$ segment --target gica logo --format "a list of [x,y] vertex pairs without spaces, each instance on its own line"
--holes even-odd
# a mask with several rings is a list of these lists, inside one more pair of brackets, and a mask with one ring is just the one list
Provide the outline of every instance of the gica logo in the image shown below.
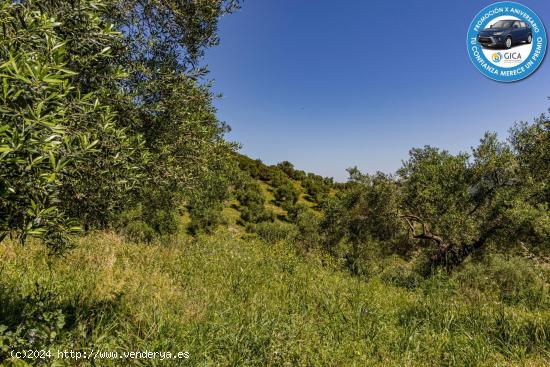
[[519,3],[505,1],[495,3],[486,7],[479,12],[473,20],[468,30],[467,41],[468,53],[473,64],[484,75],[492,79],[503,82],[511,82],[523,79],[530,75],[538,69],[542,63],[546,52],[547,44],[547,38],[544,26],[540,18],[530,9]]

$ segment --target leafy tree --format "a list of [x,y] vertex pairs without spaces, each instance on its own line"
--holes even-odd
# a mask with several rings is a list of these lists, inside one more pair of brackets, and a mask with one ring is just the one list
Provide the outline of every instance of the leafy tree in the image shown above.
[[124,91],[124,98],[117,98],[118,94],[105,96],[111,101],[121,117],[119,124],[144,137],[144,145],[150,158],[146,166],[147,175],[138,200],[144,203],[154,212],[163,211],[168,212],[202,188],[201,183],[209,178],[221,158],[226,159],[235,146],[224,141],[223,135],[228,129],[226,125],[217,120],[212,102],[213,96],[208,84],[200,82],[208,71],[198,65],[205,48],[218,44],[217,23],[220,16],[238,7],[238,1],[144,1],[134,0],[128,1],[110,0],[108,12],[104,14],[123,35],[121,46],[117,50],[117,64],[127,76],[118,82],[118,90]]
[[302,181],[302,184],[306,190],[310,200],[317,203],[321,203],[330,192],[330,186],[325,183],[322,177],[310,174]]
[[[64,210],[63,192],[65,179],[96,152],[99,141],[94,133],[81,128],[83,123],[102,123],[101,128],[108,134],[112,133],[110,122],[113,117],[111,110],[97,101],[92,93],[84,94],[71,82],[77,73],[69,68],[72,61],[67,50],[68,36],[58,30],[62,25],[48,14],[41,11],[41,4],[36,1],[19,2],[4,2],[0,11],[2,38],[0,44],[0,58],[4,61],[0,66],[3,91],[0,97],[0,112],[2,116],[0,132],[0,233],[2,237],[12,232],[23,241],[29,235],[41,237],[53,252],[59,252],[69,244],[67,234],[78,228]],[[108,37],[109,30],[101,28],[91,14],[91,29],[98,38]],[[107,52],[97,54],[92,52],[90,58],[107,57]],[[92,2],[82,2],[89,12],[93,7]]]
[[322,237],[319,230],[320,215],[316,213],[306,205],[301,203],[298,203],[287,208],[288,218],[296,227],[296,233],[293,239],[300,246],[307,250],[320,246],[322,243]]
[[291,162],[287,161],[283,161],[281,162],[276,164],[275,167],[277,168],[287,175],[288,177],[293,179],[295,170],[294,166]]
[[258,183],[245,175],[237,179],[235,190],[235,196],[241,205],[240,210],[241,214],[241,218],[244,222],[255,223],[274,220],[274,214],[265,208],[265,198]]
[[[83,118],[72,122],[70,127],[73,134],[85,134],[96,142],[95,149],[61,177],[60,206],[67,216],[76,219],[87,228],[109,226],[118,214],[125,209],[141,189],[147,176],[146,166],[150,160],[150,155],[145,148],[141,133],[131,129],[123,123],[125,112],[121,115],[122,108],[117,108],[120,102],[129,98],[118,85],[127,77],[123,67],[118,64],[123,47],[123,34],[115,30],[113,25],[104,18],[109,9],[109,3],[105,1],[87,1],[70,2],[57,0],[25,1],[27,9],[40,12],[56,20],[59,24],[55,29],[57,36],[63,39],[67,67],[76,72],[70,78],[73,88],[83,95],[92,95],[108,112],[96,118]],[[125,111],[131,110],[131,106],[126,106]]]
[[202,189],[196,191],[189,201],[188,207],[191,220],[188,229],[190,233],[195,234],[202,232],[212,233],[217,226],[226,222],[223,214],[223,210],[227,202],[230,198],[229,188],[233,181],[232,176],[236,175],[237,167],[229,165],[226,160],[220,160],[217,167],[214,167],[209,174],[202,182]]
[[533,199],[546,204],[550,205],[550,120],[547,115],[543,114],[537,118],[533,124],[521,123],[513,127],[511,131],[510,141],[518,157],[522,180],[530,181],[535,185],[534,189],[535,191]]
[[1,136],[0,229],[1,234],[14,233],[23,240],[28,235],[42,236],[53,248],[62,248],[74,218],[87,228],[111,226],[122,212],[134,206],[142,221],[157,232],[174,231],[175,209],[182,200],[190,200],[193,193],[208,187],[199,184],[210,179],[235,146],[222,139],[227,127],[216,119],[209,84],[202,82],[207,70],[197,65],[206,48],[218,43],[217,22],[221,15],[238,7],[237,1],[203,1],[199,2],[157,1],[84,0],[75,2],[56,0],[29,0],[20,2],[4,2],[2,6],[2,40],[0,45],[3,88]]
[[372,255],[372,247],[378,247],[377,251],[388,252],[404,251],[400,247],[407,243],[402,224],[398,217],[400,195],[394,177],[378,173],[372,176],[363,174],[353,167],[347,171],[350,173],[350,180],[346,190],[339,191],[336,197],[327,199],[322,206],[324,215],[319,225],[327,250],[335,252],[339,244],[350,244],[343,255],[346,259],[350,270],[356,273],[362,273],[365,260]]
[[289,182],[289,178],[281,170],[276,167],[271,166],[270,168],[269,166],[269,179],[272,187],[276,189],[277,188]]
[[291,181],[287,180],[288,181],[276,188],[275,193],[274,191],[275,200],[279,203],[283,205],[292,205],[296,203],[299,197],[299,191],[296,189]]
[[536,119],[533,124],[522,123],[515,126],[511,131],[510,141],[518,159],[519,181],[528,187],[528,193],[524,194],[524,200],[516,207],[523,207],[523,210],[517,210],[515,214],[523,217],[523,223],[520,232],[527,232],[534,236],[530,239],[531,249],[547,253],[550,248],[550,121],[547,115],[543,114]]
[[472,253],[483,251],[492,243],[502,246],[512,246],[524,241],[530,242],[547,231],[547,227],[539,228],[535,225],[537,216],[545,223],[548,219],[548,213],[546,209],[529,199],[533,196],[533,185],[520,179],[518,161],[510,146],[498,140],[495,134],[487,133],[481,140],[479,146],[473,149],[471,159],[465,154],[454,155],[429,147],[411,150],[410,158],[399,172],[403,194],[402,217],[407,224],[413,237],[426,245],[435,244],[435,248],[431,248],[431,265],[444,265],[448,268],[459,264]]

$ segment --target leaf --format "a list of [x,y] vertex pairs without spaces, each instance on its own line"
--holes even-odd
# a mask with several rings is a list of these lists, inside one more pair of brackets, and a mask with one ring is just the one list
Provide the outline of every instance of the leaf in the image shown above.
[[68,75],[75,76],[73,75],[78,75],[78,73],[67,69],[59,69],[59,70]]
[[65,46],[67,42],[60,42],[62,43],[58,43],[52,47],[51,51],[53,51]]
[[62,84],[64,83],[64,79],[61,78],[56,76],[49,76],[43,78],[42,81],[47,83],[50,84]]

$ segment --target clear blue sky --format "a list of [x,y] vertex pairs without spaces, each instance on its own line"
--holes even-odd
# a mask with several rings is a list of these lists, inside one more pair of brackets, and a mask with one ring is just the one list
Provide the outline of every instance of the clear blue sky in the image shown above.
[[[364,172],[394,172],[412,147],[429,144],[455,152],[469,150],[487,130],[496,131],[503,138],[515,121],[529,120],[550,108],[550,63],[547,59],[536,73],[526,80],[510,84],[499,83],[486,78],[470,63],[466,48],[466,35],[469,24],[477,12],[494,1],[463,0],[459,1],[424,0],[416,1],[372,1],[281,0],[273,1],[245,0],[241,11],[223,18],[220,24],[221,45],[208,51],[206,58],[215,91],[224,94],[216,103],[220,118],[233,127],[228,139],[241,142],[243,153],[271,164],[284,160],[292,161],[297,168],[342,180],[347,178],[346,168],[357,165]],[[534,10],[549,28],[550,24],[550,5],[547,0],[525,0],[520,2]]]

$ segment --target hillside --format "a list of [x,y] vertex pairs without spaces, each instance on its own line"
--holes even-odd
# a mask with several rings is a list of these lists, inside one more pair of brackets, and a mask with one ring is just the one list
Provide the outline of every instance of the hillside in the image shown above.
[[[504,137],[487,130],[472,147],[472,128],[504,126],[510,115],[492,115],[491,121],[445,94],[405,92],[420,90],[413,79],[405,82],[402,97],[389,81],[383,80],[387,90],[356,82],[356,78],[336,78],[362,90],[342,89],[340,84],[315,75],[315,92],[345,98],[345,103],[301,93],[303,68],[322,75],[326,71],[298,62],[303,44],[273,58],[267,40],[253,34],[268,58],[282,61],[301,77],[285,79],[283,69],[262,67],[258,71],[273,78],[254,93],[222,100],[208,67],[211,48],[222,40],[220,19],[240,9],[242,0],[23,0],[7,0],[0,7],[0,202],[0,366],[515,366],[550,366],[550,115],[534,111],[536,104],[523,105],[513,116],[537,116],[530,122],[515,122]],[[287,160],[271,165],[238,152],[256,134],[272,141],[249,149],[264,156],[277,156],[278,149],[319,158],[317,164],[332,162],[323,171],[355,161],[366,167],[379,167],[397,152],[409,151],[394,172],[365,173],[351,167],[345,184],[299,169]],[[228,77],[239,69],[247,77],[231,77],[233,87],[243,91],[248,81],[262,80],[247,64],[259,60],[232,46],[246,62],[223,62]],[[453,139],[453,127],[464,126],[460,139],[471,147],[457,153],[458,141],[438,140],[444,125]],[[251,130],[237,133],[248,141],[231,141],[229,116],[232,127],[256,125]],[[292,22],[310,28],[317,12],[308,11]],[[370,92],[377,94],[372,107],[356,109],[353,101],[364,101]],[[247,112],[244,121],[221,112],[219,102],[225,111]],[[423,108],[414,101],[419,95],[427,101]],[[288,101],[280,105],[271,98],[279,95]],[[433,97],[443,98],[444,104],[435,105]],[[424,144],[439,141],[442,148]]]
[[[299,256],[293,247],[281,242],[272,246],[256,240],[240,240],[224,230],[215,235],[196,239],[183,235],[150,245],[131,243],[112,233],[91,233],[79,241],[77,249],[64,258],[52,261],[50,271],[44,248],[34,243],[23,248],[13,243],[0,247],[1,271],[1,319],[9,325],[38,326],[32,344],[22,335],[21,346],[80,351],[151,351],[190,352],[187,361],[119,359],[83,360],[58,360],[55,365],[85,366],[89,365],[118,366],[133,364],[172,366],[188,365],[199,366],[365,366],[474,366],[542,366],[548,363],[550,327],[546,292],[542,303],[536,297],[536,284],[531,284],[526,262],[507,263],[498,257],[490,260],[497,273],[472,264],[450,278],[442,275],[413,284],[404,282],[398,271],[374,275],[367,281],[341,271],[338,264],[317,252]],[[491,290],[483,289],[469,276],[480,271],[476,279],[501,285]],[[505,287],[514,287],[521,292],[512,303],[505,299]],[[50,320],[49,329],[36,320],[37,315]]]

